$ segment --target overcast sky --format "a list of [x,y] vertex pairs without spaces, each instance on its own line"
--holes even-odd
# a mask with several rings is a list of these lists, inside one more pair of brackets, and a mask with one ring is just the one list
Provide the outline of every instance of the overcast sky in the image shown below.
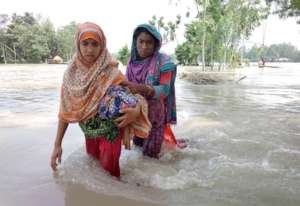
[[[56,28],[66,25],[72,21],[82,23],[88,21],[94,22],[100,25],[106,34],[109,49],[112,53],[117,51],[126,44],[130,47],[132,32],[136,25],[146,22],[154,15],[159,16],[163,16],[168,20],[176,17],[177,14],[184,15],[193,0],[184,0],[180,6],[176,6],[174,3],[170,5],[168,0],[90,0],[85,2],[81,1],[76,3],[71,1],[57,0],[0,0],[0,13],[11,14],[13,13],[22,14],[27,11],[36,14],[40,14],[45,18],[49,18]],[[265,27],[266,33],[264,43],[267,45],[284,42],[293,44],[300,49],[300,25],[297,25],[295,19],[280,20],[278,17],[271,17],[259,28],[256,29],[251,37],[247,42],[248,47],[254,44],[261,44],[263,41],[263,32]],[[174,53],[174,44],[169,44],[164,46],[164,50],[171,53]],[[179,42],[183,41],[184,26],[178,33]]]

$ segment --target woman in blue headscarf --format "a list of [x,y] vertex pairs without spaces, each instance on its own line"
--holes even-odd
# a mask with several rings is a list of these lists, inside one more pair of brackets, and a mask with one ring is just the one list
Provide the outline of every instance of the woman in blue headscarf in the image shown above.
[[176,113],[175,90],[174,84],[175,82],[177,68],[169,56],[159,52],[162,44],[162,37],[155,27],[147,24],[141,24],[134,30],[131,51],[131,56],[126,71],[126,75],[129,81],[128,86],[132,93],[141,93],[148,101],[148,109],[150,122],[153,124],[148,138],[144,140],[138,137],[134,137],[134,144],[143,147],[143,154],[151,157],[158,158],[163,140],[166,139],[173,144],[177,143],[175,138],[170,128],[170,124],[176,124]]

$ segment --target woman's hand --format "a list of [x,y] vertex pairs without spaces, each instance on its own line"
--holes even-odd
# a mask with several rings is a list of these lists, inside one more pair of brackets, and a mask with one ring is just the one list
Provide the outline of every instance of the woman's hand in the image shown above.
[[60,165],[61,161],[62,151],[62,147],[60,146],[55,146],[52,153],[51,160],[51,167],[53,171],[56,171],[57,170],[58,162]]
[[139,84],[137,84],[129,82],[126,86],[130,91],[132,94],[136,94],[139,93]]
[[127,81],[123,81],[120,85],[121,85],[128,88],[132,94],[140,93],[140,84],[135,83],[131,82],[130,82],[126,80]]
[[62,146],[62,141],[65,133],[68,127],[69,123],[67,123],[61,120],[59,120],[58,124],[57,133],[56,137],[53,151],[51,156],[51,160],[50,164],[53,171],[56,171],[57,163],[61,163],[62,149],[61,144]]
[[139,115],[141,110],[141,107],[139,103],[133,108],[129,107],[121,110],[122,116],[116,119],[115,122],[119,128],[125,127],[126,126],[136,120],[136,119]]
[[153,97],[155,92],[152,86],[144,84],[133,83],[128,81],[124,82],[120,85],[126,86],[129,89],[132,94],[137,94],[137,93],[150,98]]

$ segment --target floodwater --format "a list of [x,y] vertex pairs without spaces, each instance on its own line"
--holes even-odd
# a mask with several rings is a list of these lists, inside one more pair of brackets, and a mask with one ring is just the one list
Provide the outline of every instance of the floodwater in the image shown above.
[[[139,149],[123,150],[121,157],[121,182],[112,178],[100,169],[97,162],[85,154],[84,139],[76,123],[68,128],[63,145],[63,163],[54,177],[49,166],[49,161],[55,136],[60,86],[65,65],[0,65],[0,201],[2,206],[23,205],[74,205],[75,200],[88,199],[88,194],[93,194],[100,199],[117,196],[120,205],[124,199],[136,201],[136,205],[156,204],[165,205],[270,205],[274,206],[289,205],[300,206],[300,64],[285,63],[279,64],[280,68],[247,68],[236,71],[236,76],[248,76],[239,82],[230,82],[213,85],[195,85],[178,79],[176,85],[178,124],[173,128],[177,137],[187,139],[188,147],[184,149],[172,149],[165,147],[159,160],[143,157]],[[83,187],[79,192],[73,190]],[[90,200],[96,204],[97,200]]]

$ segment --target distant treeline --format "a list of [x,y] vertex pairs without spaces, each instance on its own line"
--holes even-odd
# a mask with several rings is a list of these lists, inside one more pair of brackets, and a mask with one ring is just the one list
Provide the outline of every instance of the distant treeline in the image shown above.
[[294,46],[290,44],[284,43],[280,44],[273,44],[269,46],[263,46],[265,47],[259,46],[254,46],[245,53],[245,58],[250,60],[251,61],[260,61],[262,57],[263,58],[267,61],[274,62],[283,61],[296,62],[300,62],[300,50],[299,50]]
[[55,57],[57,55],[63,58],[64,61],[68,61],[73,53],[74,49],[74,34],[77,24],[73,22],[56,30],[49,19],[45,19],[40,16],[35,17],[32,13],[25,12],[24,15],[13,14],[11,17],[6,14],[0,14],[0,63],[9,63],[13,62],[22,63],[38,63],[45,62],[47,59]]
[[[277,12],[281,17],[299,16],[300,6],[299,1],[263,0],[252,1],[246,0],[230,0],[226,1],[216,0],[195,1],[195,6],[196,12],[193,17],[189,10],[186,14],[186,18],[190,18],[190,23],[185,24],[185,41],[177,46],[173,55],[179,65],[202,65],[203,72],[209,65],[212,69],[217,65],[219,70],[235,67],[245,60],[256,61],[263,57],[268,61],[279,61],[284,60],[295,62],[300,62],[300,55],[298,49],[289,44],[284,44],[272,45],[268,47],[254,46],[249,50],[245,52],[243,45],[244,40],[248,39],[255,28],[260,25],[261,21],[267,18],[270,12],[270,6],[264,6],[263,2],[273,3],[277,5],[281,10]],[[10,16],[6,14],[0,14],[0,63],[41,63],[58,56],[62,57],[64,62],[69,61],[74,51],[74,34],[78,24],[74,22],[62,27],[55,29],[51,21],[40,16],[33,15],[32,13],[26,12],[22,15],[14,14]],[[176,32],[181,21],[182,16],[178,15],[174,20],[166,22],[163,17],[158,18],[155,16],[148,22],[156,26],[163,36],[164,43],[176,40]],[[129,49],[126,44],[116,53],[116,58],[124,64],[127,63],[130,53]],[[288,4],[283,2],[291,2]]]

